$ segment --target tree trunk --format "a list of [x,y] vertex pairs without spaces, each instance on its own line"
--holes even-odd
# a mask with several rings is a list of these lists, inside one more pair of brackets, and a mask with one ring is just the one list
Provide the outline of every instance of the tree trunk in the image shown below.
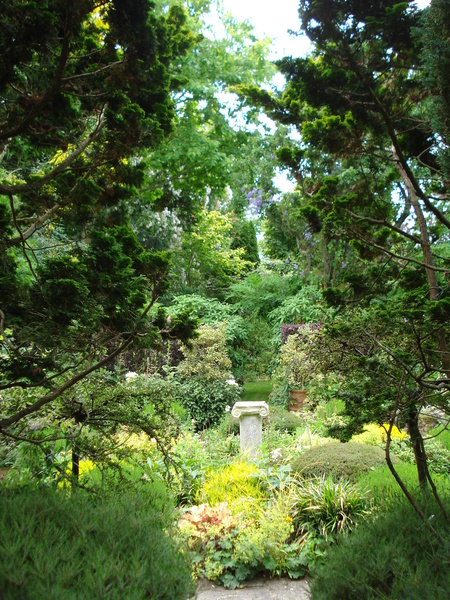
[[[405,170],[400,162],[394,148],[393,153],[397,169],[407,190],[409,200],[414,209],[420,233],[421,244],[423,256],[423,261],[427,266],[425,268],[429,289],[429,296],[431,300],[435,300],[439,299],[439,289],[436,272],[433,268],[434,264],[429,236],[427,223],[422,210],[417,193]],[[450,377],[450,353],[444,331],[438,329],[436,339],[441,358],[442,370]]]
[[78,486],[79,478],[79,463],[80,457],[78,453],[78,449],[75,441],[73,442],[72,451],[72,486],[74,487]]
[[326,288],[331,285],[331,272],[330,255],[328,249],[328,241],[324,236],[323,243],[323,273],[324,287]]
[[414,453],[418,476],[419,483],[422,488],[427,487],[428,480],[427,477],[427,459],[424,451],[423,440],[419,427],[418,421],[419,417],[419,412],[416,407],[412,407],[409,409],[408,420],[408,429]]

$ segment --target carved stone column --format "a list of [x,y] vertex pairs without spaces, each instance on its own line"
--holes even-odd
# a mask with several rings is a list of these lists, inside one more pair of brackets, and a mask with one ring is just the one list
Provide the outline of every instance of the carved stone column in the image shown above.
[[239,419],[240,431],[240,446],[241,452],[246,454],[253,459],[257,457],[261,450],[262,442],[262,419],[268,417],[269,413],[269,408],[266,402],[260,401],[248,401],[246,402],[237,402],[232,409],[232,416]]

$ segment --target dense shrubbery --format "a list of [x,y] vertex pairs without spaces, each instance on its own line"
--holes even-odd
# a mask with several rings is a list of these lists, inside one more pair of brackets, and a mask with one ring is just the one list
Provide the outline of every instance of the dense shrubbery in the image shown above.
[[193,588],[189,567],[183,554],[166,532],[173,518],[173,507],[160,483],[145,486],[138,492],[120,490],[102,497],[89,496],[80,491],[68,498],[48,489],[3,490],[0,494],[0,589],[5,600],[21,598],[40,599],[61,599],[124,598],[166,600],[179,600],[192,596]]
[[225,381],[216,380],[212,381],[193,377],[182,382],[176,389],[176,394],[179,400],[186,409],[190,417],[194,422],[196,430],[200,430],[218,424],[225,414],[227,406],[232,407],[239,398],[239,392],[238,387]]
[[[381,513],[377,512],[370,518],[359,525],[355,532],[339,544],[331,548],[323,564],[315,571],[312,586],[312,600],[355,600],[380,598],[422,600],[426,599],[443,600],[447,598],[450,587],[450,571],[448,567],[450,558],[450,531],[433,499],[425,495],[421,499],[421,506],[427,515],[433,515],[433,525],[440,533],[444,542],[431,534],[424,524],[417,521],[417,515],[409,504],[402,498],[385,504]],[[450,497],[447,493],[446,504],[450,505]]]
[[199,328],[199,336],[193,343],[191,348],[183,347],[185,358],[178,366],[176,372],[177,384],[175,393],[177,398],[187,410],[190,417],[194,422],[197,431],[217,424],[224,415],[227,406],[232,407],[239,398],[239,388],[232,378],[231,371],[231,362],[227,354],[225,324],[214,327],[205,325]]
[[385,456],[381,448],[352,442],[347,443],[333,442],[314,447],[300,455],[293,463],[293,471],[298,473],[305,477],[311,477],[322,474],[331,475],[335,480],[342,479],[356,480],[361,474],[377,466],[383,465],[385,461]]
[[274,505],[265,506],[247,501],[247,505],[241,515],[233,515],[224,502],[211,507],[205,504],[192,507],[184,516],[180,523],[181,536],[193,556],[194,571],[195,575],[219,582],[229,588],[235,588],[243,581],[254,577],[257,573],[262,572],[278,575],[287,574],[294,579],[306,574],[306,566],[316,558],[313,539],[289,543],[289,538],[293,530],[286,506]]

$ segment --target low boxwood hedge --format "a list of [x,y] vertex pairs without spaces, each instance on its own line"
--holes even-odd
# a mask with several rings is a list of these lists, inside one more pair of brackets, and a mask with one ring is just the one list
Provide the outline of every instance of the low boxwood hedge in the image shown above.
[[344,443],[332,441],[323,445],[313,447],[299,455],[294,461],[292,466],[293,472],[300,474],[305,478],[321,475],[331,475],[334,480],[343,479],[347,479],[351,481],[356,481],[361,474],[371,469],[379,466],[385,464],[385,453],[381,448],[352,442]]

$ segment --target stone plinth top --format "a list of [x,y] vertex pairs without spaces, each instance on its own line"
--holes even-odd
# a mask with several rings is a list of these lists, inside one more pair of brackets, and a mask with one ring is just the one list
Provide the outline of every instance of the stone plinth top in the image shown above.
[[232,415],[236,418],[251,416],[267,417],[269,414],[269,408],[266,402],[262,401],[242,401],[240,402],[236,402],[232,410]]

